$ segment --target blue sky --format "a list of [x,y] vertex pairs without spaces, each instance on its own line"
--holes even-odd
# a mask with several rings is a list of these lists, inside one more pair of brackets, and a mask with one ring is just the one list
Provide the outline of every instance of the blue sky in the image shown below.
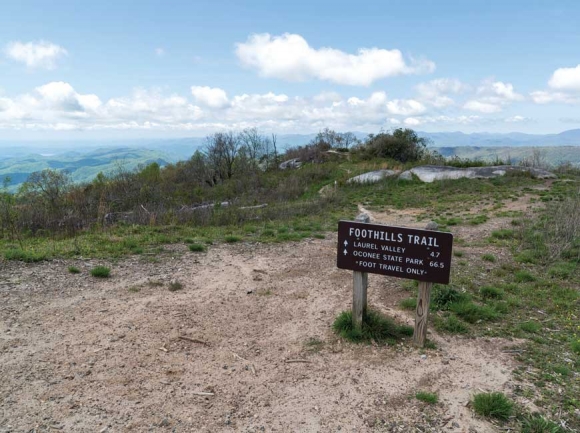
[[34,1],[20,0],[0,5],[0,139],[38,139],[202,136],[220,129],[240,129],[256,125],[263,132],[294,133],[315,132],[324,127],[371,132],[398,127],[410,127],[423,131],[506,132],[552,133],[580,126],[580,1],[442,1],[391,1],[369,2],[337,1],[132,1]]

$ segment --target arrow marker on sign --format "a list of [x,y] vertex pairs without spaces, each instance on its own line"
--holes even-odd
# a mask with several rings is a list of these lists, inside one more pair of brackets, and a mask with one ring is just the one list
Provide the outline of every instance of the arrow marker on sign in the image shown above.
[[347,251],[348,250],[344,249],[344,255],[347,255]]
[[344,242],[345,248],[348,244],[348,242],[346,239]]

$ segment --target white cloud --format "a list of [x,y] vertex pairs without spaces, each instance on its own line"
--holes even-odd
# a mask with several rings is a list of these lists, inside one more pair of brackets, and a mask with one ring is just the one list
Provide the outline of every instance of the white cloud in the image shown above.
[[456,79],[440,78],[424,83],[418,84],[415,88],[418,94],[418,99],[428,104],[438,108],[442,108],[454,105],[455,101],[448,95],[453,94],[459,94],[467,90],[468,86]]
[[466,102],[463,106],[463,108],[471,111],[475,111],[488,114],[491,113],[495,113],[501,111],[502,109],[500,105],[487,102],[484,102],[476,100],[471,100]]
[[504,118],[505,122],[510,123],[527,123],[532,122],[532,119],[531,118],[519,115],[514,115],[516,116],[509,117],[505,119]]
[[486,80],[477,88],[475,99],[468,100],[463,106],[463,108],[471,111],[475,111],[488,114],[502,111],[503,107],[517,101],[521,101],[525,99],[522,95],[515,92],[514,87],[511,83],[505,83],[500,81]]
[[389,50],[376,48],[360,48],[356,54],[346,53],[337,49],[324,47],[319,49],[312,48],[301,35],[286,33],[280,36],[272,36],[268,33],[251,35],[246,42],[236,44],[236,55],[244,66],[257,69],[260,75],[292,81],[301,81],[311,78],[329,81],[340,84],[360,86],[367,86],[380,79],[397,75],[427,73],[434,71],[436,65],[432,62],[427,60],[412,61],[408,65],[398,49]]
[[538,91],[530,92],[530,96],[536,104],[561,103],[568,104],[575,104],[580,103],[580,96],[575,96],[562,92]]
[[487,100],[494,100],[498,102],[517,101],[524,100],[523,96],[515,92],[512,84],[499,81],[494,82],[490,80],[483,82],[483,84],[478,88],[477,92],[478,94],[487,95]]
[[159,47],[155,49],[155,54],[159,57],[163,57],[165,54],[165,50],[163,48]]
[[7,44],[4,49],[4,52],[7,57],[13,60],[24,63],[31,68],[35,68],[40,67],[53,70],[56,66],[56,61],[60,58],[68,54],[67,50],[60,46],[46,41],[29,42],[25,43],[19,41],[15,41]]
[[423,104],[415,100],[411,99],[407,100],[402,100],[397,99],[387,102],[387,109],[390,114],[406,116],[411,116],[419,114],[425,112],[426,108]]
[[217,88],[211,88],[207,86],[191,86],[191,92],[194,97],[199,104],[212,108],[223,108],[229,105],[229,101],[226,93],[223,89]]
[[[325,92],[311,96],[295,96],[279,93],[245,93],[228,96],[224,89],[198,86],[193,86],[190,95],[167,94],[160,89],[135,89],[130,95],[101,100],[97,95],[78,92],[70,83],[56,81],[39,86],[28,93],[15,96],[0,95],[0,129],[51,130],[126,130],[187,131],[197,134],[203,134],[225,129],[242,129],[248,127],[257,127],[264,131],[287,132],[311,132],[326,127],[341,131],[348,130],[372,131],[400,125],[414,128],[425,124],[440,125],[466,125],[507,122],[514,123],[527,121],[523,116],[514,116],[508,119],[476,115],[450,114],[431,114],[424,103],[416,99],[390,99],[384,91],[371,92],[366,95],[344,96],[334,92]],[[468,101],[465,108],[486,113],[499,111],[501,107],[483,105],[478,101]]]
[[572,91],[580,91],[580,64],[574,68],[560,68],[555,71],[549,81],[548,84],[551,88],[559,90]]

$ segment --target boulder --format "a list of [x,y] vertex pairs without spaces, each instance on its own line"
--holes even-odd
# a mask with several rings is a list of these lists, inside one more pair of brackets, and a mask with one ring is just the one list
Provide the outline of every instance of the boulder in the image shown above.
[[532,177],[540,179],[557,178],[554,174],[545,170],[518,166],[499,166],[477,167],[460,168],[444,166],[434,166],[432,165],[415,167],[400,174],[398,179],[411,180],[413,175],[419,178],[423,182],[430,183],[436,180],[468,178],[492,178],[502,176],[509,172],[529,173]]
[[283,170],[287,169],[298,168],[302,165],[302,163],[299,158],[295,158],[283,162],[279,164],[279,168]]
[[348,179],[347,183],[375,183],[387,177],[395,176],[399,172],[392,170],[388,170],[384,169],[386,170],[381,170],[369,172],[356,176],[352,178]]

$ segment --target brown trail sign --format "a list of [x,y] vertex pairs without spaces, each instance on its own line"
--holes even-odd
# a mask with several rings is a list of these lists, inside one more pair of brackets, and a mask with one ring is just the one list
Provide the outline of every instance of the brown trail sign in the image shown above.
[[366,298],[368,273],[374,273],[403,278],[420,280],[417,304],[414,343],[422,347],[426,337],[430,292],[433,283],[449,283],[453,238],[453,234],[429,230],[422,230],[373,224],[368,224],[369,217],[365,214],[357,216],[357,222],[347,221],[340,221],[338,228],[338,240],[337,263],[338,268],[353,270],[353,325],[360,328],[367,304]]

